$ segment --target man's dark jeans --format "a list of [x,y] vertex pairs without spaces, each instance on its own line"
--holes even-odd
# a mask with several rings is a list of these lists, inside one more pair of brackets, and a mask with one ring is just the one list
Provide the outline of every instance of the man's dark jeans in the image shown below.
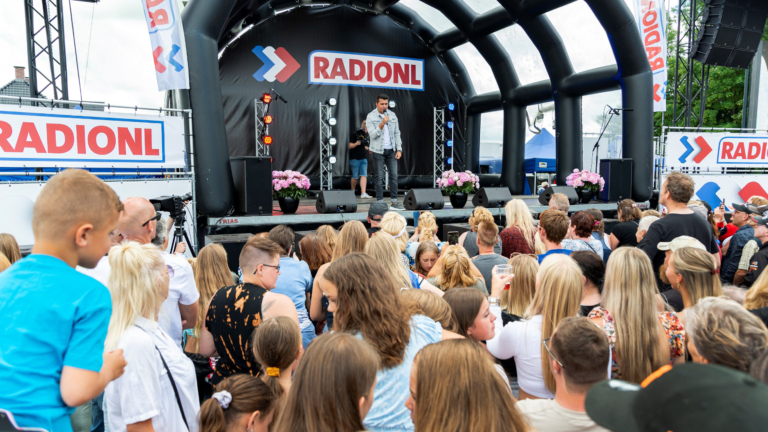
[[387,168],[389,177],[389,183],[390,197],[392,202],[396,202],[398,189],[397,160],[395,157],[396,153],[393,149],[384,149],[382,154],[377,153],[373,153],[375,169],[375,176],[376,182],[375,187],[376,197],[377,201],[383,201],[384,179],[384,169],[385,163]]

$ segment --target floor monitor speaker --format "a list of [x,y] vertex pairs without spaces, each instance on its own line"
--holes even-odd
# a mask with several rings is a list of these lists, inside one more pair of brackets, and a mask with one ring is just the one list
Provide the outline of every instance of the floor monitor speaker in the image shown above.
[[605,181],[603,190],[598,193],[598,198],[603,201],[608,202],[617,202],[631,197],[633,172],[633,160],[628,157],[623,159],[604,159],[600,160],[600,174]]
[[205,245],[216,243],[220,244],[223,247],[227,254],[227,263],[230,270],[236,273],[239,267],[239,257],[243,247],[252,234],[248,233],[244,233],[242,234],[233,234],[211,235],[205,236],[204,241]]
[[322,214],[333,213],[353,213],[357,211],[357,202],[355,196],[354,191],[350,190],[334,190],[330,191],[320,191],[316,203],[317,212]]
[[432,188],[426,188],[422,189],[412,189],[408,191],[404,199],[403,204],[404,208],[408,210],[435,210],[444,208],[445,203],[440,189]]
[[569,204],[572,205],[577,204],[579,198],[575,188],[571,186],[551,186],[544,191],[539,197],[540,204],[545,205],[549,205],[550,198],[556,193],[560,193],[565,194],[569,201]]
[[480,206],[488,208],[494,208],[503,207],[508,201],[512,200],[512,196],[508,188],[504,186],[505,187],[484,187],[479,189],[474,196],[472,202],[475,207]]
[[272,194],[271,157],[232,157],[230,159],[235,189],[235,208],[238,213],[249,215],[272,215]]

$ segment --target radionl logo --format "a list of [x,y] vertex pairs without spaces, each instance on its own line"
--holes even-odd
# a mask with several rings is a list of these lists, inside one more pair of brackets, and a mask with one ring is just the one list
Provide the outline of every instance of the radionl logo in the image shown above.
[[272,82],[276,80],[283,83],[287,80],[299,69],[300,65],[283,47],[278,48],[257,46],[251,51],[265,64],[252,75],[256,80]]
[[309,83],[323,85],[343,85],[415,90],[424,91],[424,60],[416,59],[331,51],[313,51],[309,57]]
[[[699,146],[699,150],[693,160],[697,164],[702,162],[707,155],[712,152],[712,148],[702,136],[699,136],[694,139],[695,144]],[[693,145],[689,141],[689,136],[684,136],[680,139],[686,150],[679,159],[682,164],[686,163],[688,158],[695,150]]]

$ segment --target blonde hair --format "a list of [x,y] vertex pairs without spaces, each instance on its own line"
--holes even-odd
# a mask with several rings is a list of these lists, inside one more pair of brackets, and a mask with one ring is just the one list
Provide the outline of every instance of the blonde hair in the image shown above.
[[0,272],[1,272],[9,268],[12,264],[5,255],[1,251],[0,254]]
[[746,298],[744,303],[744,307],[749,310],[759,309],[768,306],[768,271],[764,270],[746,293]]
[[17,261],[22,258],[19,245],[13,235],[6,233],[0,233],[0,250],[6,257],[11,265]]
[[363,252],[365,245],[368,240],[368,234],[364,225],[359,221],[347,221],[342,227],[336,240],[336,243],[333,252],[331,261],[335,261],[340,258],[354,252]]
[[710,363],[725,366],[748,373],[752,362],[759,357],[768,346],[768,330],[761,320],[734,301],[723,297],[707,297],[686,312],[686,332],[689,338],[689,342],[693,343],[700,355]]
[[652,216],[659,218],[661,217],[661,215],[658,211],[651,209],[647,209],[649,210],[646,210],[641,213],[643,218],[645,217]]
[[534,237],[534,253],[538,255],[539,255],[543,254],[547,252],[546,247],[546,246],[541,239],[539,234],[537,232]]
[[205,321],[208,305],[213,296],[219,289],[233,285],[233,279],[228,267],[227,254],[223,246],[217,243],[212,243],[204,247],[200,250],[193,266],[193,270],[195,283],[200,294],[198,302],[198,318],[194,330],[195,339],[193,343],[194,352],[199,354],[199,339],[201,332],[202,326]]
[[436,219],[433,213],[426,211],[419,216],[418,220],[419,242],[434,241],[434,237],[438,230]]
[[506,220],[506,228],[516,227],[521,231],[528,245],[531,250],[535,250],[534,237],[537,231],[532,215],[528,207],[522,199],[514,199],[507,202],[505,206]]
[[403,298],[416,304],[421,313],[440,324],[443,329],[448,331],[457,332],[457,327],[455,318],[452,310],[449,304],[442,298],[432,292],[420,289],[407,289],[400,292]]
[[510,289],[502,291],[500,298],[500,305],[501,309],[513,315],[522,317],[530,304],[534,297],[536,284],[536,276],[539,269],[539,265],[537,259],[528,255],[518,255],[511,258],[507,263],[513,266],[513,271],[515,276],[510,283]]
[[469,223],[471,226],[473,231],[477,231],[478,227],[481,222],[486,222],[495,223],[493,216],[490,211],[486,207],[479,206],[474,209],[472,214],[469,219]]
[[391,235],[395,240],[398,245],[399,250],[402,252],[406,249],[408,242],[408,236],[405,231],[407,224],[406,220],[403,216],[396,212],[389,211],[385,213],[381,220],[381,225],[380,223],[381,230]]
[[386,232],[380,231],[372,236],[365,245],[364,252],[373,258],[384,267],[386,275],[392,277],[397,285],[401,288],[413,288],[410,276],[400,257],[400,252],[394,238]]
[[143,317],[153,322],[167,295],[161,288],[163,281],[160,276],[167,270],[160,251],[157,247],[151,244],[141,244],[131,241],[127,241],[111,248],[109,254],[110,273],[107,284],[112,297],[112,311],[105,343],[105,350],[111,350],[116,349],[123,333],[134,324],[137,318]]
[[654,371],[668,363],[669,353],[664,351],[659,343],[659,334],[660,324],[656,307],[656,299],[657,287],[652,265],[646,254],[637,248],[619,248],[612,253],[607,265],[603,290],[602,307],[613,315],[616,341],[614,348],[620,367],[621,379],[639,384]]
[[470,264],[470,259],[466,251],[463,247],[456,245],[451,245],[443,249],[440,259],[442,267],[441,272],[436,278],[436,282],[440,289],[444,291],[454,288],[472,287],[477,283],[478,279],[472,272]]
[[719,275],[716,272],[717,266],[714,257],[706,251],[690,247],[685,247],[674,250],[671,262],[676,274],[681,275],[692,305],[697,304],[703,297],[717,297],[723,295],[722,287]]
[[118,215],[123,210],[123,206],[114,190],[96,176],[81,169],[69,168],[50,178],[43,187],[38,195],[33,208],[32,227],[36,242],[46,238],[55,239],[60,239],[62,235],[77,226],[85,224],[92,224],[96,230],[101,229],[113,218],[117,219]]
[[[537,274],[538,286],[532,301],[526,311],[524,318],[529,319],[537,315],[543,315],[541,334],[541,340],[549,338],[562,320],[568,317],[575,317],[579,313],[583,286],[583,275],[579,266],[568,255],[556,254],[547,258],[541,265]],[[553,394],[557,388],[546,348],[541,344],[541,360],[545,385]]]
[[330,251],[332,251],[335,249],[338,233],[336,229],[329,225],[322,225],[316,229],[315,233],[319,237],[326,243]]
[[416,381],[414,397],[417,401],[414,414],[416,431],[509,432],[525,432],[529,429],[524,416],[515,406],[515,400],[509,387],[495,369],[492,361],[481,344],[468,339],[454,339],[427,345],[416,355],[413,365],[415,369]]

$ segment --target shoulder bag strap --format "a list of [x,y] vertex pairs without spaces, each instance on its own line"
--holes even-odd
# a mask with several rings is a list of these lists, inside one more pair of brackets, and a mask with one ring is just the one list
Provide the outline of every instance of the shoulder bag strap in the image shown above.
[[[172,387],[174,392],[175,398],[183,420],[188,431],[190,430],[184,411],[176,384],[171,372],[158,347],[153,343],[156,350],[167,373]],[[140,329],[146,333],[151,337],[153,336],[144,329],[139,326],[135,326]]]
[[583,240],[579,240],[581,241],[587,246],[589,247],[591,251],[593,251],[596,255],[597,253],[597,252],[589,243],[589,242]]

